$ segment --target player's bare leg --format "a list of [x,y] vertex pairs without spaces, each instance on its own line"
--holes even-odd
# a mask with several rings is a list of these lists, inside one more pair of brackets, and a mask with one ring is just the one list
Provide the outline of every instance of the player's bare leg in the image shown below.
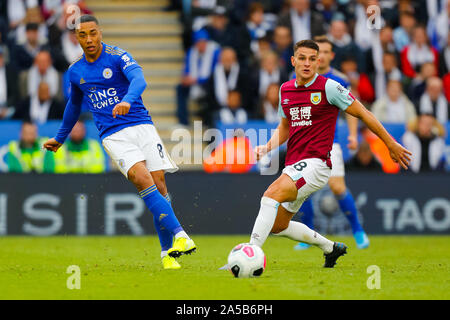
[[345,178],[342,176],[331,176],[329,179],[328,184],[331,190],[335,196],[337,196],[345,193],[346,189]]
[[353,235],[355,239],[358,248],[363,249],[368,247],[370,242],[359,221],[357,208],[356,207],[355,202],[351,194],[347,190],[344,176],[331,176],[329,179],[328,184],[331,190],[335,196],[339,204],[341,210],[346,216],[351,226]]
[[155,184],[151,174],[150,173],[147,169],[144,161],[142,161],[137,163],[130,168],[127,173],[128,177],[128,180],[133,183],[139,192],[140,192]]

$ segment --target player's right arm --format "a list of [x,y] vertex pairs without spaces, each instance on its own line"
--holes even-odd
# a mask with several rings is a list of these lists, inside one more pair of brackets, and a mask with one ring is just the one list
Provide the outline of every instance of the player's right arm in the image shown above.
[[262,145],[255,147],[255,152],[257,160],[259,160],[266,154],[272,150],[278,147],[287,141],[289,137],[289,122],[287,118],[282,118],[279,124],[271,138],[266,145]]
[[60,148],[71,131],[76,122],[78,121],[81,111],[83,95],[82,91],[75,85],[71,82],[71,93],[64,112],[62,124],[61,125],[56,136],[46,141],[42,147],[48,150],[55,152]]

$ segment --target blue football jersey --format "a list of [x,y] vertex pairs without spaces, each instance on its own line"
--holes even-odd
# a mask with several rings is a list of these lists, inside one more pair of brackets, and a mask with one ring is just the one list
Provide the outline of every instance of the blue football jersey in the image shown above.
[[128,91],[130,83],[127,77],[127,74],[140,67],[130,54],[120,48],[111,46],[103,43],[102,53],[96,61],[92,62],[87,61],[84,54],[68,68],[71,90],[71,94],[83,94],[83,104],[82,109],[86,108],[92,112],[95,123],[99,131],[100,138],[102,139],[126,127],[133,126],[140,124],[151,124],[153,123],[148,111],[143,104],[142,97],[137,98],[133,101],[128,101],[131,105],[129,113],[123,116],[119,115],[113,118],[112,111],[115,105],[121,102]]
[[330,68],[330,70],[326,73],[321,75],[323,76],[330,79],[334,80],[341,84],[344,88],[350,89],[350,84],[345,75],[345,74],[342,73],[336,70],[337,69]]

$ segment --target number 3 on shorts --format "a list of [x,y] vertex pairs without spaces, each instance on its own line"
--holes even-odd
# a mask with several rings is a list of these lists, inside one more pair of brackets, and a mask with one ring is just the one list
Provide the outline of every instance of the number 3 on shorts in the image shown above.
[[302,161],[298,163],[293,166],[297,171],[302,171],[305,167],[306,169],[307,164],[306,162]]
[[158,143],[157,146],[158,151],[161,158],[165,158],[164,157],[163,147],[162,144]]

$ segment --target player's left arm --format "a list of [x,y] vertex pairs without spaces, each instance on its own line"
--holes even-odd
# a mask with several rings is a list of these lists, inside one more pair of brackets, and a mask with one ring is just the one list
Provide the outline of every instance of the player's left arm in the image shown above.
[[123,73],[126,77],[130,83],[128,89],[127,94],[123,98],[121,102],[116,105],[113,109],[112,114],[115,119],[117,115],[126,115],[129,111],[133,102],[140,98],[142,94],[147,86],[144,75],[140,66],[130,57],[128,53],[126,53],[121,56],[120,60],[119,65]]
[[358,122],[358,118],[357,118],[353,116],[348,113],[346,113],[346,119],[348,127],[349,132],[348,139],[348,143],[347,147],[352,150],[356,150],[358,147],[358,139],[357,134]]
[[359,101],[355,99],[348,107],[345,111],[355,117],[356,117],[365,123],[369,129],[373,132],[383,141],[390,151],[390,155],[393,161],[399,163],[404,169],[408,169],[409,164],[411,160],[412,153],[401,145],[395,141],[391,135],[387,131],[384,127],[373,114],[362,105]]
[[[352,150],[356,150],[358,147],[358,118],[357,118],[353,116],[348,113],[345,113],[348,130],[349,133],[347,138],[348,142],[347,147]],[[350,91],[351,85],[348,78],[344,76],[339,83],[348,90]]]
[[365,123],[369,129],[373,131],[385,144],[389,149],[391,158],[396,162],[397,162],[405,169],[407,169],[410,161],[412,153],[396,142],[374,115],[368,110],[351,94],[349,90],[345,88],[334,80],[328,79],[325,86],[326,95],[329,103],[345,111],[349,114],[359,119]]

